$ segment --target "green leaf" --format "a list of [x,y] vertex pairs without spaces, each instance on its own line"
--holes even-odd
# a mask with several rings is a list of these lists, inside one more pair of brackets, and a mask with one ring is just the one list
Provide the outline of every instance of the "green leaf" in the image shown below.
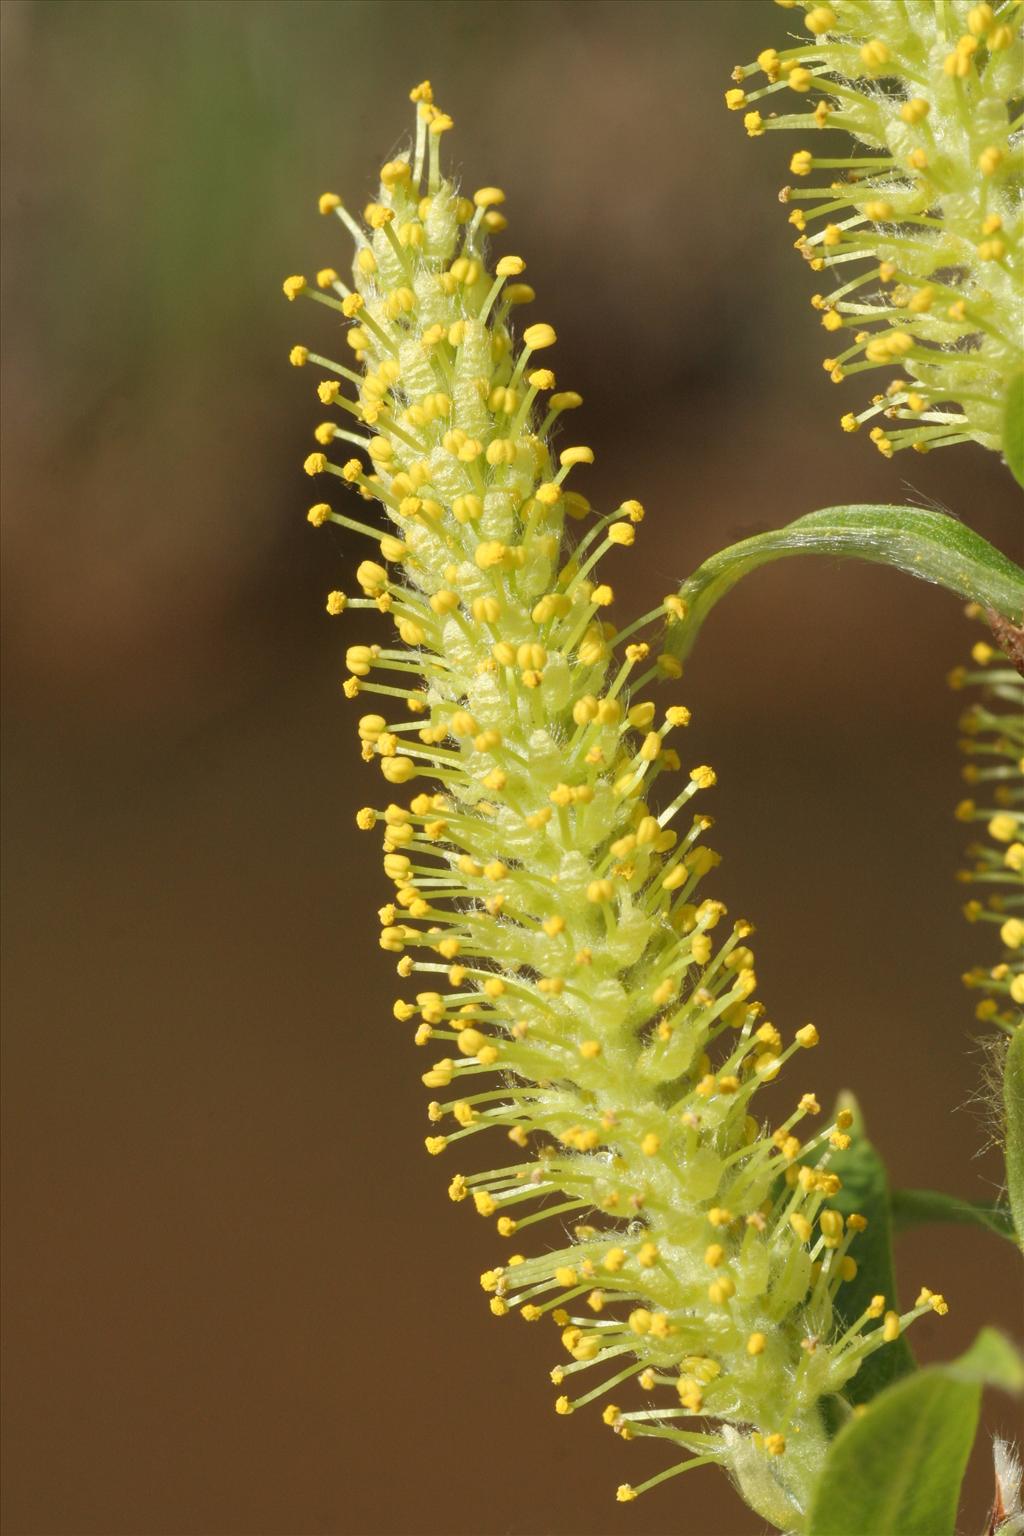
[[898,1189],[890,1192],[890,1206],[894,1231],[898,1233],[920,1225],[932,1223],[950,1223],[976,1225],[1016,1242],[1011,1211],[1004,1205],[967,1201],[940,1191]]
[[1006,1173],[1010,1205],[1018,1241],[1024,1249],[1024,1026],[1019,1026],[1011,1038],[1007,1052],[1004,1075],[1004,1096],[1006,1139],[1005,1149]]
[[968,1352],[953,1363],[923,1369],[889,1387],[844,1428],[832,1443],[815,1490],[807,1536],[861,1536],[875,1532],[891,1536],[953,1536],[960,1488],[977,1425],[982,1385],[994,1385],[1018,1393],[1024,1380],[1024,1369],[1013,1347],[994,1330],[985,1329]]
[[994,1387],[1013,1395],[1019,1395],[1024,1389],[1024,1360],[1015,1345],[996,1329],[986,1327],[979,1334],[966,1353],[955,1360],[934,1368],[959,1381]]
[[[863,1118],[854,1097],[846,1092],[839,1097],[837,1108],[852,1111],[851,1144],[845,1152],[833,1152],[828,1168],[839,1175],[843,1187],[828,1203],[846,1216],[857,1211],[868,1219],[867,1229],[858,1235],[851,1250],[859,1269],[853,1280],[842,1285],[837,1293],[836,1310],[841,1328],[849,1327],[861,1316],[875,1294],[884,1293],[890,1306],[896,1307],[896,1283],[893,1257],[889,1186],[884,1163],[864,1132]],[[844,1397],[856,1404],[867,1402],[888,1385],[914,1369],[915,1361],[904,1335],[869,1356],[844,1388]]]
[[929,510],[905,507],[860,505],[832,508],[810,514],[778,530],[747,539],[712,556],[679,589],[688,609],[686,619],[667,628],[665,647],[681,659],[690,653],[703,622],[717,602],[745,575],[767,563],[798,554],[852,557],[890,566],[939,585],[1017,624],[1024,613],[1024,571],[978,535],[949,515]]
[[1008,383],[1003,430],[1003,450],[1006,462],[1015,479],[1024,489],[1024,370],[1015,374]]

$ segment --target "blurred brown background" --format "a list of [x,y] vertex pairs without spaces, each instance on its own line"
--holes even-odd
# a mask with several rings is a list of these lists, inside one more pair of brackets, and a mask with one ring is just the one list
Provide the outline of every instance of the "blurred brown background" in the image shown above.
[[[730,69],[793,25],[766,0],[550,3],[8,0],[3,7],[6,258],[5,654],[6,688],[6,1527],[10,1535],[497,1536],[756,1532],[758,1524],[716,1475],[702,1472],[622,1508],[612,1491],[664,1463],[657,1446],[621,1447],[590,1413],[563,1423],[552,1414],[553,1335],[490,1319],[475,1276],[495,1259],[493,1231],[444,1198],[445,1170],[423,1155],[422,1057],[390,1015],[396,980],[375,939],[384,877],[352,814],[373,792],[337,682],[361,621],[328,621],[323,593],[351,583],[356,550],[305,525],[315,380],[286,365],[292,343],[327,341],[330,319],[280,298],[283,275],[349,259],[340,228],[315,213],[325,187],[359,204],[412,123],[406,90],[427,75],[458,125],[446,143],[468,183],[505,186],[513,225],[501,248],[526,255],[541,317],[557,324],[559,379],[587,396],[577,435],[599,450],[586,490],[599,505],[636,495],[650,511],[635,552],[610,567],[622,613],[636,612],[723,543],[839,500],[947,504],[1018,559],[1019,499],[996,459],[970,447],[887,462],[836,426],[863,391],[827,384],[806,272],[775,196],[795,140],[749,140],[721,103]],[[826,1031],[806,1088],[855,1087],[897,1182],[986,1197],[999,1173],[969,1102],[982,1066],[960,970],[989,951],[959,917],[956,700],[942,683],[973,637],[954,599],[888,571],[790,562],[756,576],[716,612],[679,693],[695,710],[689,753],[717,766],[721,895],[757,922],[761,992],[787,1027],[814,1018]],[[905,1286],[940,1285],[954,1304],[948,1321],[914,1329],[923,1357],[956,1352],[988,1318],[1015,1325],[1021,1293],[1011,1248],[981,1234],[938,1229],[899,1243]],[[964,1529],[979,1530],[990,1483],[980,1457]]]

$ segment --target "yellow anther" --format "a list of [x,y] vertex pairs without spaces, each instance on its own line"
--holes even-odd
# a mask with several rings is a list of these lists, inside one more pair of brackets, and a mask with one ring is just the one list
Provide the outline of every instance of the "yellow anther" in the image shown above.
[[1003,943],[1007,948],[1012,950],[1021,948],[1024,944],[1024,921],[1015,917],[1009,919],[1000,926],[1000,936]]
[[483,507],[482,499],[473,493],[455,497],[452,506],[452,511],[457,521],[464,524],[476,521],[482,515]]
[[746,1350],[747,1354],[752,1357],[756,1357],[763,1353],[767,1342],[765,1334],[761,1332],[752,1332],[747,1339]]
[[506,561],[508,550],[506,545],[499,541],[482,541],[477,545],[474,555],[475,564],[482,570],[490,569],[499,565]]
[[832,1209],[826,1209],[821,1212],[819,1218],[819,1225],[827,1247],[837,1247],[843,1237],[844,1225],[844,1219],[841,1213]]
[[816,6],[804,17],[804,25],[814,36],[819,36],[835,28],[837,24],[837,19],[834,11],[828,6]]
[[563,617],[570,611],[571,605],[570,599],[563,594],[551,593],[541,597],[532,610],[532,617],[535,623],[545,624],[556,618]]
[[547,660],[547,652],[545,647],[538,643],[523,643],[516,648],[516,662],[519,667],[524,670],[530,669],[539,670],[543,668]]
[[871,71],[876,71],[889,62],[891,56],[888,46],[880,39],[872,39],[861,47],[859,54],[862,63]]
[[816,1028],[813,1024],[807,1024],[795,1032],[795,1039],[802,1048],[811,1048],[817,1045],[819,1041],[819,1034]]
[[379,546],[384,559],[391,561],[401,561],[408,552],[408,546],[401,540],[389,535],[384,535],[379,542]]
[[900,1317],[896,1312],[890,1310],[885,1315],[882,1330],[883,1339],[887,1342],[893,1342],[900,1337],[901,1329]]
[[406,783],[415,776],[416,770],[414,765],[410,758],[406,757],[397,757],[381,759],[381,771],[384,777],[389,783],[396,784]]
[[928,101],[919,97],[915,97],[903,104],[900,109],[900,118],[909,125],[916,125],[926,118],[930,110],[930,105]]
[[448,589],[440,589],[430,597],[429,604],[433,612],[441,617],[453,612],[458,608],[460,599],[456,593]]
[[526,346],[532,351],[544,349],[554,345],[557,339],[555,330],[548,324],[539,323],[527,327],[523,334],[523,340]]
[[411,177],[411,170],[407,160],[397,159],[383,164],[380,173],[380,179],[383,185],[389,188],[393,188],[409,181]]

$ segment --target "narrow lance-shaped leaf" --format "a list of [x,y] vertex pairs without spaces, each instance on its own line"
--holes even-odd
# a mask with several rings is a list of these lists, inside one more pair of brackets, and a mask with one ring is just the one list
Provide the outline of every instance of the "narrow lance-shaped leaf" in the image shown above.
[[1015,1240],[1011,1212],[1003,1205],[968,1201],[941,1191],[898,1189],[890,1192],[890,1206],[894,1232],[899,1232],[930,1223],[947,1223],[980,1226],[991,1232]]
[[951,516],[924,509],[890,506],[859,505],[826,509],[800,518],[783,528],[744,540],[710,557],[679,589],[687,608],[685,620],[668,628],[666,648],[682,659],[690,652],[702,625],[713,607],[742,577],[761,566],[789,556],[807,554],[856,558],[893,567],[941,586],[1016,624],[1024,613],[1024,571],[977,534]]
[[953,1536],[961,1483],[976,1430],[982,1386],[990,1385],[1018,1393],[1024,1383],[1024,1368],[1013,1346],[994,1330],[985,1329],[968,1352],[952,1363],[921,1370],[889,1387],[843,1429],[831,1446],[812,1504],[807,1536],[862,1536],[868,1532],[889,1533],[893,1536]]

